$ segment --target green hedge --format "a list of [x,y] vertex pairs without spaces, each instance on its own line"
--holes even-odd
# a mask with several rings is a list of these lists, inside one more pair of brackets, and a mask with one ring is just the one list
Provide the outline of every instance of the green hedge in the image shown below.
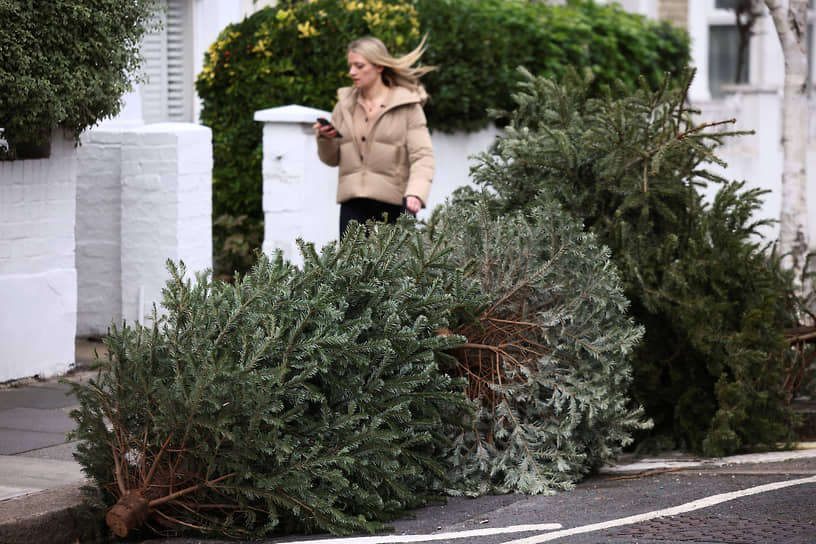
[[433,131],[477,130],[490,124],[489,109],[512,109],[511,96],[518,78],[515,68],[522,64],[536,74],[559,77],[570,65],[594,70],[596,92],[618,79],[633,89],[640,74],[655,85],[665,71],[677,72],[690,61],[686,33],[626,12],[615,6],[600,6],[586,0],[559,6],[511,0],[319,0],[308,3],[279,3],[225,29],[206,55],[204,68],[197,81],[197,90],[203,101],[202,122],[214,130],[214,215],[248,216],[258,222],[262,217],[261,188],[262,126],[253,120],[255,110],[293,104],[331,110],[338,87],[348,85],[345,49],[350,40],[369,34],[379,36],[396,55],[414,48],[425,33],[429,36],[428,48],[423,63],[441,68],[423,78],[431,98],[425,109]]
[[645,76],[651,85],[658,85],[665,72],[677,73],[689,63],[689,45],[687,35],[665,23],[655,23],[642,16],[626,12],[616,5],[597,5],[593,2],[574,1],[562,6],[508,0],[417,0],[423,34],[428,32],[430,43],[428,51],[423,60],[440,68],[424,78],[432,99],[425,108],[432,128],[442,131],[470,130],[482,128],[489,123],[488,108],[506,110],[514,108],[512,95],[519,80],[516,68],[522,65],[535,74],[547,77],[561,77],[569,66],[591,69],[595,76],[594,93],[619,80],[631,89],[636,88],[639,76]]
[[35,2],[16,0],[0,1],[0,136],[9,142],[9,150],[0,152],[0,160],[23,157],[22,149],[46,142],[54,128],[60,127],[75,137],[102,119],[116,115],[121,107],[121,96],[130,89],[141,60],[139,53],[141,37],[149,28],[151,18],[157,6],[157,0],[96,0]]

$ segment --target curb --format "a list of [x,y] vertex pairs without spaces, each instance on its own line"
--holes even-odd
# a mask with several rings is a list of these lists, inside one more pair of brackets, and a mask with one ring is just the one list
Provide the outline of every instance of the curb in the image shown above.
[[79,529],[77,521],[77,512],[84,507],[84,495],[80,489],[81,485],[68,485],[13,498],[0,502],[0,544],[27,544],[45,542],[52,544],[75,544],[79,538]]
[[747,454],[718,458],[683,457],[641,458],[632,462],[605,466],[600,469],[600,473],[608,474],[638,472],[656,470],[668,470],[684,468],[720,467],[730,465],[774,463],[816,458],[816,442],[803,442],[795,445],[794,449],[752,454]]

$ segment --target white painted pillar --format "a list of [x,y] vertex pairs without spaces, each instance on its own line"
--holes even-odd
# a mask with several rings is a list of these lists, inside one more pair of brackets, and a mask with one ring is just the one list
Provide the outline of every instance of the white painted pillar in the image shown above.
[[74,365],[77,310],[77,275],[75,265],[75,244],[76,150],[72,141],[55,132],[51,144],[51,158],[0,162],[0,382],[38,375],[42,377],[65,373]]
[[105,336],[112,321],[119,321],[122,315],[121,286],[121,171],[123,128],[105,128],[104,124],[83,133],[81,146],[78,150],[77,196],[76,211],[76,262],[78,277],[77,337]]
[[132,129],[123,135],[121,174],[121,297],[122,318],[131,323],[151,316],[153,305],[162,299],[161,291],[169,277],[166,268],[167,259],[184,262],[190,274],[212,268],[211,218],[212,214],[212,158],[211,131],[207,127],[183,123],[161,123]]
[[262,249],[264,253],[271,253],[279,248],[291,262],[300,265],[302,261],[296,242],[297,237],[315,243],[318,250],[326,243],[337,239],[339,226],[339,207],[336,203],[337,170],[322,164],[317,155],[317,146],[312,126],[318,117],[330,118],[330,112],[296,105],[290,105],[255,112],[254,120],[264,122],[263,135],[263,187],[264,239]]

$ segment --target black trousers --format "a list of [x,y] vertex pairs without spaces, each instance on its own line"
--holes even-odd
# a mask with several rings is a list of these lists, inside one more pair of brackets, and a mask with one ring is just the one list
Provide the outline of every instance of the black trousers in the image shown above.
[[[398,205],[390,204],[366,198],[355,198],[342,203],[340,209],[340,239],[345,234],[349,222],[354,220],[361,224],[365,224],[370,219],[377,221],[384,221],[388,223],[395,223],[398,217],[403,213],[408,213],[404,205]],[[387,214],[386,219],[382,214]]]

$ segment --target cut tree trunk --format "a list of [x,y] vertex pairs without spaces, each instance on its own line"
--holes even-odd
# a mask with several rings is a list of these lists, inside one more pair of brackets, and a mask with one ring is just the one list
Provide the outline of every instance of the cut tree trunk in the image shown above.
[[126,537],[132,531],[140,527],[147,519],[150,513],[150,505],[147,499],[136,492],[130,491],[120,497],[116,504],[109,510],[106,516],[106,523],[116,535],[122,538]]

